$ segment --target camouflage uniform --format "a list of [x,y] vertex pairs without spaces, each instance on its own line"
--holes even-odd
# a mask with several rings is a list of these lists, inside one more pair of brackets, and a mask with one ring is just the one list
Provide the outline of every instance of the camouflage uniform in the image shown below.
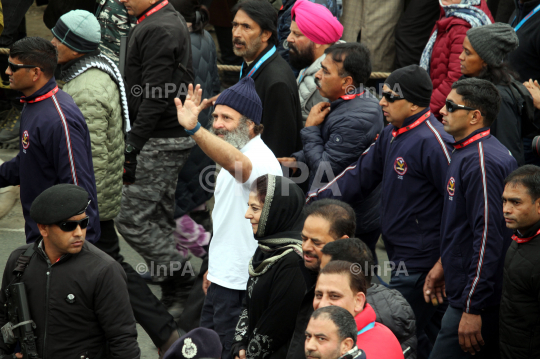
[[154,268],[153,281],[162,282],[169,275],[162,270],[157,277],[157,269],[159,265],[165,265],[168,272],[171,267],[171,262],[177,261],[182,263],[182,269],[185,260],[176,249],[173,232],[177,226],[173,216],[175,203],[174,196],[179,172],[185,163],[195,142],[189,136],[179,138],[150,138],[137,157],[136,180],[134,184],[123,187],[120,213],[115,220],[118,231],[123,237],[146,261],[150,272]]
[[119,62],[120,42],[121,36],[127,36],[130,30],[136,23],[136,18],[128,14],[124,5],[118,0],[100,0],[96,13],[96,16],[101,26],[101,40],[100,47],[101,53],[113,60],[118,67]]

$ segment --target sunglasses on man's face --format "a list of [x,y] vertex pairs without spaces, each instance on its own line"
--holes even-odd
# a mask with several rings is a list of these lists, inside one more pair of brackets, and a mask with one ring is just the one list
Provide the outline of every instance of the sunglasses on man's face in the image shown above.
[[469,107],[462,105],[457,104],[450,100],[446,100],[445,103],[446,108],[449,113],[452,113],[457,110],[469,110],[473,111],[478,109],[476,109],[471,107]]
[[74,231],[79,225],[82,229],[86,229],[89,223],[89,218],[87,215],[86,217],[78,221],[72,220],[63,221],[56,224],[62,231],[66,232],[70,232]]
[[399,96],[393,94],[390,92],[382,92],[382,96],[385,98],[387,102],[392,103],[396,101],[396,100],[400,100],[404,98],[397,97]]
[[42,69],[39,66],[35,65],[29,65],[19,64],[15,64],[8,60],[8,65],[11,71],[14,72],[18,71],[19,69],[28,68],[38,68]]

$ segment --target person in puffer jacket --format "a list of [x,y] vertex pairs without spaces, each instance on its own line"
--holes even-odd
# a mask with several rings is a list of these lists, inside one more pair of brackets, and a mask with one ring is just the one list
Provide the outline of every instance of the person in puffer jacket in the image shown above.
[[[310,189],[323,187],[327,182],[332,180],[348,166],[359,158],[362,153],[374,142],[383,128],[383,120],[382,111],[375,96],[363,87],[371,74],[371,65],[369,51],[364,44],[356,43],[334,44],[325,51],[327,55],[320,65],[324,68],[317,72],[316,79],[322,96],[328,98],[331,102],[322,102],[313,107],[304,127],[300,132],[304,149],[294,153],[289,157],[277,159],[286,166],[307,166],[309,173],[308,185]],[[380,188],[376,188],[372,193],[363,200],[353,204],[358,221],[355,235],[364,240],[374,252],[380,233],[380,213],[379,209],[380,197]],[[340,76],[344,71],[348,76]]]
[[441,7],[440,19],[436,22],[430,38],[422,54],[420,65],[428,72],[433,83],[433,94],[431,99],[430,108],[435,117],[441,122],[443,116],[438,113],[443,106],[447,96],[451,89],[451,85],[461,77],[459,57],[462,51],[462,45],[467,32],[470,28],[490,24],[494,21],[485,0],[439,0]]
[[399,291],[387,288],[383,285],[372,283],[372,276],[376,274],[374,270],[375,262],[370,250],[365,243],[357,238],[346,238],[327,243],[322,249],[321,267],[323,267],[329,262],[335,260],[341,260],[357,264],[358,269],[363,270],[368,286],[366,298],[369,303],[375,312],[377,322],[383,324],[391,330],[400,343],[405,359],[416,359],[417,355],[416,320],[412,309],[404,297]]
[[321,5],[313,3],[307,0],[298,0],[294,5],[291,12],[292,19],[291,24],[291,31],[287,39],[289,50],[289,62],[295,68],[301,70],[297,80],[302,115],[304,126],[311,109],[314,105],[329,99],[324,98],[319,92],[316,84],[315,75],[321,68],[321,64],[326,55],[325,50],[340,39],[343,33],[343,27],[327,8]]

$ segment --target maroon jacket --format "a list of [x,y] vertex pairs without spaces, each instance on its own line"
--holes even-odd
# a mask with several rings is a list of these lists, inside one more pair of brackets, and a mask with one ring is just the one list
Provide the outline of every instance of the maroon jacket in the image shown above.
[[[462,45],[467,31],[472,27],[469,23],[463,19],[452,16],[447,18],[441,7],[441,15],[432,32],[438,30],[437,37],[433,49],[430,66],[430,75],[433,85],[433,92],[430,105],[432,112],[439,121],[443,119],[439,112],[444,105],[445,100],[451,89],[451,85],[462,76],[459,57],[462,51]],[[489,10],[485,0],[481,0],[481,4],[477,7],[485,12],[493,22],[495,22]]]

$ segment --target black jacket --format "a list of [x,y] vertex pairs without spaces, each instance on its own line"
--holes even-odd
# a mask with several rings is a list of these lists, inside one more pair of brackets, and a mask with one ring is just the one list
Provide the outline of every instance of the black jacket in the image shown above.
[[[98,359],[103,357],[101,353],[107,341],[110,351],[110,359],[140,359],[135,322],[128,295],[125,272],[116,261],[87,241],[78,254],[64,256],[51,266],[47,256],[39,247],[40,241],[20,247],[11,253],[4,270],[0,300],[0,326],[4,325],[7,321],[5,290],[15,277],[12,273],[18,258],[32,245],[35,251],[21,279],[25,285],[29,302],[30,315],[36,326],[34,333],[37,338],[38,357],[42,359],[73,358],[81,358]],[[12,353],[13,348],[5,344],[0,335],[0,353]],[[73,304],[67,301],[68,294],[73,294],[75,298]]]
[[[129,32],[125,71],[126,89],[128,101],[130,119],[132,128],[128,135],[127,142],[140,150],[149,138],[172,138],[188,136],[177,120],[177,114],[174,98],[182,91],[181,101],[185,99],[188,84],[193,82],[193,75],[190,36],[184,19],[174,8],[170,3],[166,6],[143,19],[139,17],[140,23]],[[145,14],[163,3],[158,2],[148,9]],[[187,63],[185,71],[182,67],[181,63]]]
[[371,284],[367,291],[366,299],[376,313],[376,321],[384,325],[390,329],[399,341],[407,359],[415,359],[417,349],[416,322],[413,310],[407,301],[399,291],[391,289],[379,284]]
[[[287,157],[302,148],[300,136],[300,130],[302,126],[302,118],[298,90],[296,81],[289,64],[276,52],[265,61],[252,76],[255,83],[255,87],[263,106],[262,122],[264,129],[261,138],[272,151],[276,157]],[[246,76],[263,56],[272,49],[272,45],[268,45],[266,49],[249,66],[244,62],[242,66],[242,77]]]
[[522,123],[529,120],[522,121],[522,117],[519,113],[519,106],[508,86],[498,85],[497,88],[501,96],[501,103],[499,112],[496,119],[490,127],[491,134],[497,138],[511,153],[516,160],[519,166],[524,165],[525,163],[522,134]]
[[520,238],[535,236],[528,242],[519,244],[513,240],[506,254],[503,278],[503,289],[500,310],[500,320],[499,331],[501,358],[508,359],[517,359],[540,358],[540,267],[537,262],[540,257],[540,236],[535,235],[540,227],[539,222],[523,235],[516,233]]
[[289,349],[288,348],[286,359],[305,359],[305,353],[304,349],[305,341],[305,331],[311,315],[314,311],[313,304],[316,281],[317,281],[318,272],[314,272],[307,269],[302,259],[299,264],[307,288],[296,318],[296,322],[293,335],[290,342]]
[[[520,77],[518,80],[523,81],[527,81],[530,79],[540,79],[540,66],[538,66],[540,47],[540,11],[529,18],[521,28],[516,31],[519,41],[519,47],[515,50],[509,53],[508,59],[513,69],[517,71]],[[525,17],[537,6],[540,4],[540,0],[533,0],[522,3],[518,0],[515,0],[516,10],[510,18],[510,24],[515,28],[520,22]],[[539,132],[532,124],[524,123],[523,130],[523,137],[532,137]],[[540,111],[535,111],[535,117],[537,121],[540,116]]]

